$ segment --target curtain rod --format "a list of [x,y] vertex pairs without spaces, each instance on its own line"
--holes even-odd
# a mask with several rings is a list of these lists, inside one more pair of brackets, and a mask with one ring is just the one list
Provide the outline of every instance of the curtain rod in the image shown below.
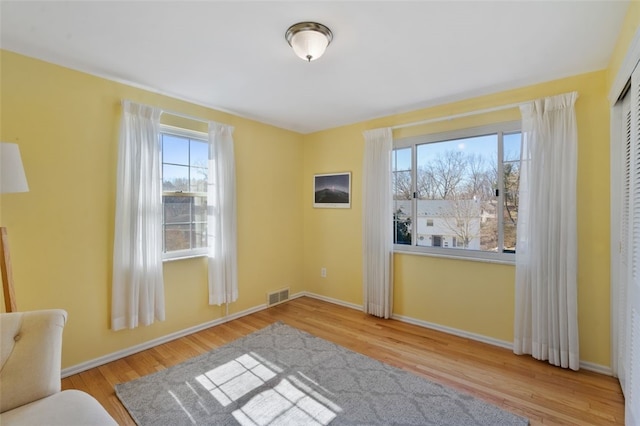
[[198,117],[174,111],[148,105],[126,99],[124,99],[120,102],[123,104],[127,101],[138,104],[160,109],[162,114],[167,114],[187,119],[204,123],[209,123],[214,120],[208,120]]
[[525,101],[517,103],[510,104],[478,110],[446,116],[423,120],[399,125],[391,126],[392,131],[393,130],[411,127],[438,122],[461,118],[476,115],[498,111],[508,109],[519,107],[533,101]]
[[174,111],[163,109],[162,108],[162,113],[187,119],[204,123],[209,123],[214,120],[208,120],[201,118],[182,113]]

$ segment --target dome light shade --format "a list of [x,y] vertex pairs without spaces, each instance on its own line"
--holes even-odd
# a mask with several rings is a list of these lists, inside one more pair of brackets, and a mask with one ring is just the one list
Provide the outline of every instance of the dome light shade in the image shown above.
[[331,31],[324,25],[312,22],[303,22],[292,25],[286,32],[285,37],[288,42],[298,57],[309,62],[317,59],[323,55],[327,47],[332,40],[333,36]]

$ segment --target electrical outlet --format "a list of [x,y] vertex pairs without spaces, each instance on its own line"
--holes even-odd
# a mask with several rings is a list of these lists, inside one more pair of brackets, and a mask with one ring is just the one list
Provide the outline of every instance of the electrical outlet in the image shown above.
[[322,267],[320,273],[322,278],[326,278],[327,274],[327,270],[326,267]]

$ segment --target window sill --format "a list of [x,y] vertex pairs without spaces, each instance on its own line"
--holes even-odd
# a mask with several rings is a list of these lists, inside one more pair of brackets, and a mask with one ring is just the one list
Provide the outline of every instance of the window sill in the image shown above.
[[394,246],[393,254],[413,255],[431,257],[455,260],[468,261],[496,264],[515,266],[515,256],[511,259],[502,259],[483,257],[478,257],[458,255],[443,253],[437,253],[414,250],[404,247]]
[[201,253],[197,254],[186,254],[182,256],[163,258],[162,262],[165,263],[182,260],[198,258],[207,257],[207,254]]

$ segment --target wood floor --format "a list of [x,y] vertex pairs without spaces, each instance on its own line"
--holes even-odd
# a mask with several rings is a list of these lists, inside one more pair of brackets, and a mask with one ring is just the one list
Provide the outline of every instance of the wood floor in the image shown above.
[[617,379],[588,371],[573,372],[554,367],[526,356],[517,356],[508,350],[393,320],[382,320],[351,309],[307,297],[303,297],[182,338],[66,378],[62,382],[63,389],[79,389],[94,395],[121,425],[135,424],[114,393],[114,385],[161,370],[208,351],[262,328],[276,321],[280,321],[363,354],[472,395],[519,415],[529,418],[531,425],[624,425],[624,402]]

